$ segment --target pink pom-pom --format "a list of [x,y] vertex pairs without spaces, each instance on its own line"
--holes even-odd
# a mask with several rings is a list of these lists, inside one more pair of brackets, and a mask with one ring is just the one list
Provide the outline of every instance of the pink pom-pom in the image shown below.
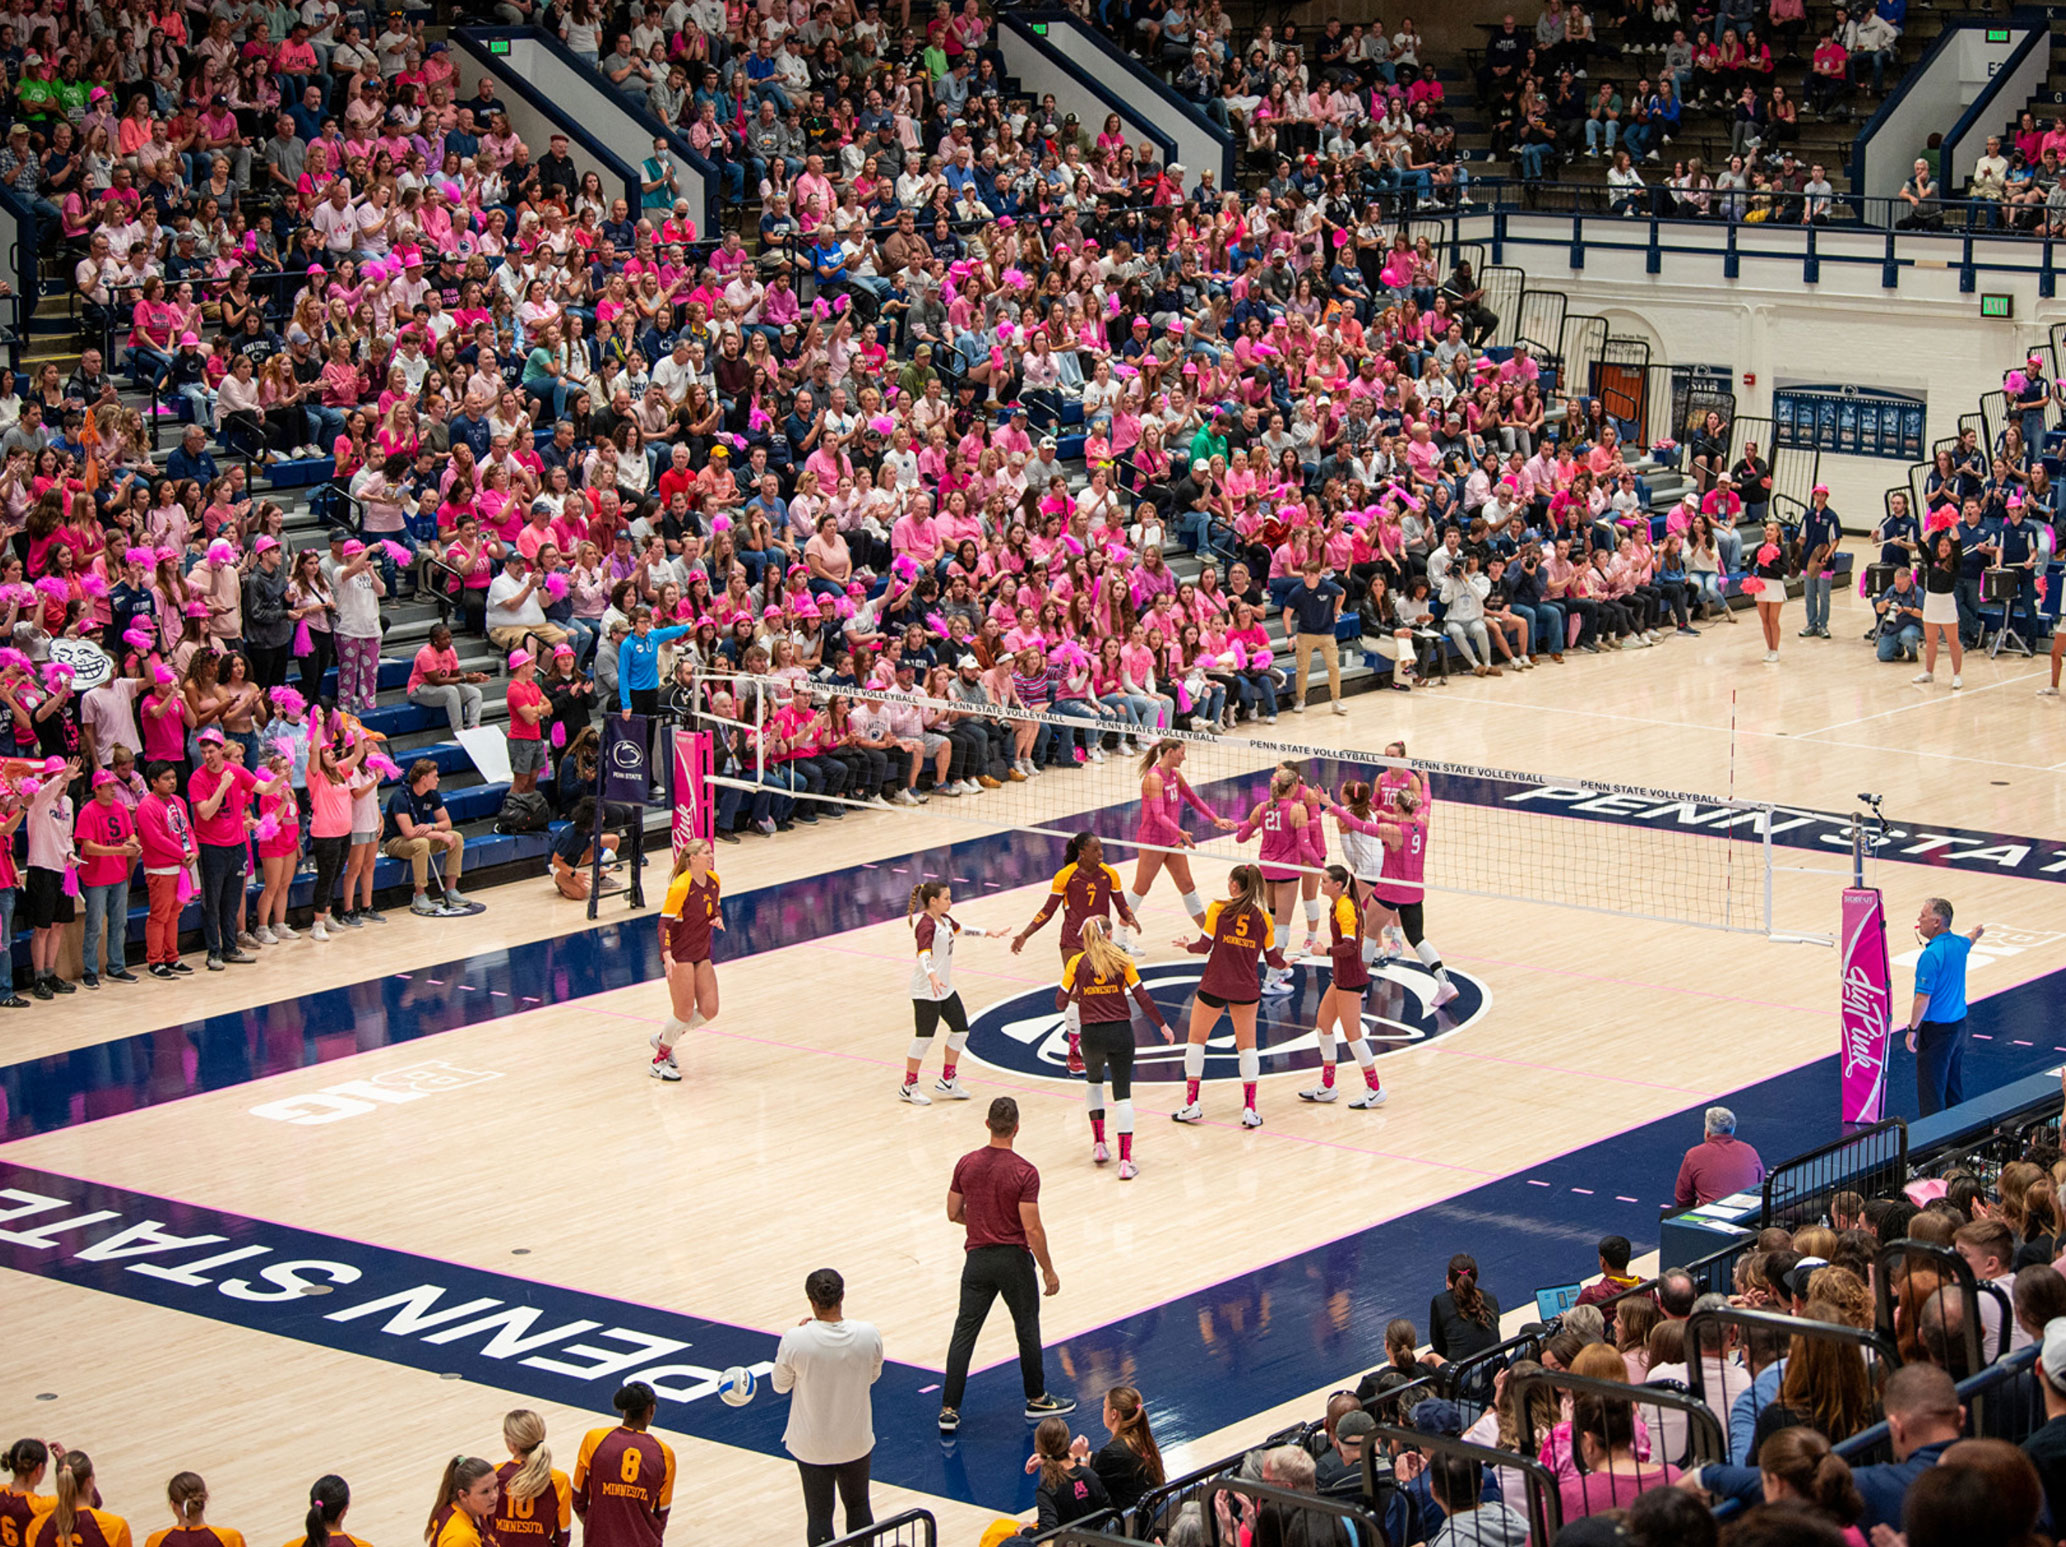
[[291,720],[299,717],[307,708],[306,700],[293,688],[282,686],[273,689],[270,695],[277,715]]
[[851,304],[851,296],[844,293],[834,298],[831,309],[833,316],[843,315],[849,308]]
[[886,436],[892,434],[896,427],[896,421],[891,415],[875,415],[869,422],[869,426],[876,434]]
[[69,589],[61,578],[54,576],[46,576],[35,582],[34,590],[48,597],[55,602],[62,603],[69,599]]
[[32,664],[27,655],[19,649],[12,647],[0,647],[0,670],[29,671]]
[[74,669],[68,664],[62,661],[52,660],[45,664],[41,673],[41,679],[46,689],[54,693],[64,689],[75,675]]
[[394,760],[380,752],[372,752],[365,758],[365,766],[385,779],[398,779],[401,775],[401,769]]
[[819,320],[826,320],[831,314],[829,304],[821,296],[812,302],[812,315]]
[[277,813],[269,812],[257,822],[254,832],[255,837],[261,842],[269,842],[278,837],[280,830],[280,823]]
[[162,687],[170,687],[176,680],[176,675],[169,666],[161,662],[153,666],[153,675],[156,682]]
[[1006,287],[1017,288],[1027,284],[1027,275],[1020,269],[1013,267],[1005,270],[1001,277],[1002,282]]
[[1140,373],[1137,367],[1123,363],[1113,365],[1114,374],[1123,379],[1133,379],[1138,377]]
[[1120,298],[1116,293],[1108,297],[1107,308],[1107,315],[1113,317],[1118,316],[1122,309],[1122,303]]
[[110,588],[105,578],[97,572],[90,571],[80,574],[79,581],[81,589],[86,596],[102,600],[108,596]]
[[226,539],[218,538],[211,542],[206,551],[206,557],[210,563],[220,565],[234,562],[236,557],[236,548]]
[[909,582],[915,579],[919,571],[918,563],[908,554],[896,556],[891,566],[894,574],[901,580]]
[[711,530],[713,535],[721,534],[729,531],[732,524],[730,517],[723,514],[716,514],[711,519]]
[[38,794],[43,786],[40,780],[33,778],[24,778],[19,785],[20,792],[24,797],[33,798]]
[[926,616],[925,621],[928,631],[939,637],[944,638],[948,637],[951,631],[947,621],[943,615],[936,611],[931,611]]
[[2025,395],[2029,386],[2027,376],[2020,370],[2012,370],[2005,376],[2005,387],[2010,395],[2019,398]]
[[1332,236],[1332,245],[1337,249],[1344,247],[1348,241],[1348,233],[1342,229],[1336,229]]
[[773,421],[766,413],[758,409],[752,409],[749,415],[749,428],[758,431],[767,431],[772,429]]
[[1015,337],[1016,330],[1013,324],[1007,321],[1002,321],[997,324],[996,333],[1000,339],[1009,340]]
[[407,547],[390,539],[382,539],[380,545],[394,563],[406,565],[414,562],[414,556]]
[[1779,548],[1775,545],[1768,543],[1761,546],[1756,553],[1757,562],[1769,564],[1776,561],[1779,556]]
[[153,549],[145,547],[130,547],[125,554],[125,562],[147,568],[155,562],[155,554]]
[[1004,366],[1005,360],[1004,350],[993,346],[989,352],[989,361],[993,369],[1000,369]]
[[1765,587],[1762,579],[1752,576],[1739,582],[1739,589],[1742,594],[1755,596],[1761,593]]
[[567,577],[562,572],[555,572],[548,575],[544,587],[549,598],[556,602],[563,599],[567,595],[569,587]]
[[156,641],[148,630],[138,627],[132,627],[124,631],[123,640],[137,651],[148,651],[154,648]]

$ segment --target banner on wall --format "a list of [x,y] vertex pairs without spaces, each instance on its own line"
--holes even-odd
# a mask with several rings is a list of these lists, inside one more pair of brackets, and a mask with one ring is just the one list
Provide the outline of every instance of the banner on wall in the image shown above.
[[1884,1117],[1885,1075],[1891,1032],[1891,980],[1882,894],[1877,888],[1845,888],[1842,901],[1841,960],[1841,1069],[1843,1120],[1846,1124],[1875,1123]]
[[1843,384],[1797,382],[1782,379],[1775,384],[1772,405],[1774,447],[1913,462],[1925,458],[1927,399],[1919,393]]
[[677,857],[694,837],[713,842],[714,814],[708,780],[712,770],[711,738],[707,732],[677,732],[674,741],[675,801],[671,836],[673,853]]

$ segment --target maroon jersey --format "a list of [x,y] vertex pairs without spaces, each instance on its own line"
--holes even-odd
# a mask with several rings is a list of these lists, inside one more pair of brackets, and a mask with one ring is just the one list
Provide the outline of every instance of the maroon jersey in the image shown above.
[[572,1478],[573,1508],[582,1518],[584,1547],[660,1547],[670,1514],[676,1462],[671,1448],[650,1434],[621,1427],[592,1430],[584,1438]]
[[694,963],[710,960],[712,953],[713,921],[718,918],[720,907],[720,881],[715,871],[710,872],[702,885],[696,885],[690,871],[683,871],[670,885],[663,907],[662,927],[669,954],[676,961]]
[[1208,957],[1199,986],[1200,992],[1212,994],[1230,1003],[1255,1003],[1260,993],[1257,957],[1264,956],[1274,968],[1288,965],[1272,944],[1272,927],[1266,914],[1258,906],[1238,907],[1225,898],[1208,905],[1203,936],[1186,949]]
[[1370,983],[1370,975],[1361,955],[1364,911],[1355,900],[1353,888],[1347,888],[1335,902],[1329,914],[1331,937],[1330,952],[1333,986],[1341,990],[1360,994]]
[[1084,923],[1093,918],[1109,921],[1114,900],[1124,890],[1121,878],[1112,867],[1102,864],[1092,866],[1073,861],[1057,873],[1052,882],[1050,897],[1036,919],[1036,924],[1044,921],[1059,904],[1063,915],[1060,945],[1064,961],[1081,950],[1081,931]]

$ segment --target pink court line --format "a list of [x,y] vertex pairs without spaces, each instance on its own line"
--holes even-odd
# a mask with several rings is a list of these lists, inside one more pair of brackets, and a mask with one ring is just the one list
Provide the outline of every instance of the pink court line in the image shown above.
[[1529,1179],[1527,1185],[1544,1188],[1549,1188],[1552,1184],[1546,1181],[1534,1179]]

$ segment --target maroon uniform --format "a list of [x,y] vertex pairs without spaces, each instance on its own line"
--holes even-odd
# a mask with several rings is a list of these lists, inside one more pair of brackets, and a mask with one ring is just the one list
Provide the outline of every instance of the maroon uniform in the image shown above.
[[1355,900],[1353,888],[1347,888],[1335,902],[1330,912],[1332,979],[1334,988],[1360,995],[1370,984],[1370,975],[1361,955],[1364,910]]
[[1272,929],[1268,918],[1259,906],[1238,907],[1226,899],[1213,901],[1207,909],[1203,935],[1186,949],[1208,957],[1199,986],[1200,994],[1214,997],[1226,1004],[1249,1004],[1257,1002],[1260,994],[1257,958],[1263,955],[1274,968],[1289,965],[1272,944]]
[[720,906],[720,882],[717,873],[711,871],[702,885],[697,885],[687,870],[671,883],[663,909],[662,925],[669,954],[676,961],[692,964],[708,961],[712,955],[713,921],[718,917]]

